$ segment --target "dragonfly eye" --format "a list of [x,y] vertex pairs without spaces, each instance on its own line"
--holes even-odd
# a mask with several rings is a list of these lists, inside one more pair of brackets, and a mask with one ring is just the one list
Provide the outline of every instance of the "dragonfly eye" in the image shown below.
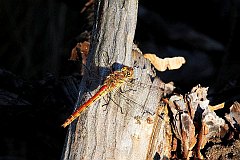
[[126,77],[132,77],[133,72],[132,68],[125,66],[120,70],[125,74]]
[[128,77],[132,77],[133,73],[134,72],[130,71],[126,73],[128,74],[127,75]]

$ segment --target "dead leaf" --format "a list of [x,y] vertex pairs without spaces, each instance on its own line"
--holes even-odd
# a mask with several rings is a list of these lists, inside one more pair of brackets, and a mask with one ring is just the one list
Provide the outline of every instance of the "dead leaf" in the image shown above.
[[76,43],[78,44],[72,49],[70,58],[69,59],[69,60],[74,61],[78,61],[79,60],[78,51],[79,47],[80,49],[80,43]]
[[94,0],[88,0],[88,2],[86,2],[84,6],[80,12],[81,13],[82,13],[92,5],[94,4]]
[[[80,56],[81,56],[82,60],[82,63],[85,64],[86,64],[86,59],[89,51],[90,43],[88,41],[84,41],[84,42],[77,43],[77,45],[72,49],[70,59],[68,60],[72,60],[75,61],[80,59],[79,55]],[[82,54],[80,55],[78,54]]]
[[179,69],[182,65],[183,64],[186,62],[184,58],[185,57],[182,57],[178,56],[180,57],[165,58],[163,59],[158,57],[154,54],[144,54],[144,57],[149,60],[158,71],[164,71],[168,69],[171,70]]
[[86,65],[87,57],[89,52],[90,44],[88,41],[84,41],[84,42],[77,43],[75,47],[72,49],[70,58],[68,59],[74,61],[79,61],[81,58],[82,63],[81,64],[82,66],[80,70],[81,70],[81,75],[85,74],[84,73],[84,71],[83,66]]

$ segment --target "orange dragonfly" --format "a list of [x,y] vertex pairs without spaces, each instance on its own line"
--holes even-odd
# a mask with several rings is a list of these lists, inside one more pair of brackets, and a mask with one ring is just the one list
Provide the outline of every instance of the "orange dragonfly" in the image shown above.
[[74,121],[78,116],[79,118],[80,113],[96,101],[103,97],[104,96],[108,93],[119,88],[125,83],[131,81],[133,78],[133,69],[134,68],[125,66],[119,71],[115,71],[109,75],[107,77],[103,85],[94,96],[93,96],[87,101],[76,109],[69,117],[64,123],[62,126],[64,128]]

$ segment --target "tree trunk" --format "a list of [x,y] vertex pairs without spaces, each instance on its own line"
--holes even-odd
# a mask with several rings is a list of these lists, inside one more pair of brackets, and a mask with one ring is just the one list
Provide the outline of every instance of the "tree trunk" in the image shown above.
[[[109,73],[109,68],[112,66],[119,68],[123,65],[134,67],[134,81],[130,84],[126,84],[120,89],[122,92],[117,91],[109,94],[93,104],[86,110],[82,112],[79,118],[70,125],[64,147],[62,158],[64,160],[97,160],[102,159],[130,160],[152,159],[156,151],[156,147],[154,139],[156,139],[154,123],[149,122],[149,119],[154,119],[161,96],[162,97],[165,84],[157,78],[151,69],[151,64],[143,58],[140,50],[136,46],[132,47],[137,19],[138,0],[98,0],[96,3],[96,21],[93,29],[90,53],[87,66],[90,68],[91,72],[90,76],[85,75],[81,83],[79,97],[76,107],[87,99],[96,92],[104,79]],[[92,73],[99,73],[99,82],[93,83],[89,77],[95,75]],[[158,86],[157,90],[152,86]],[[139,84],[148,84],[147,86]]]

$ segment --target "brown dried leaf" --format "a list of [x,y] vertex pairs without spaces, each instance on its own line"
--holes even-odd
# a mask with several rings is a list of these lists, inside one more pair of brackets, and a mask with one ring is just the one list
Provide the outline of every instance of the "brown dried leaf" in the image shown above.
[[80,60],[79,59],[79,58],[78,54],[77,49],[80,48],[80,43],[76,43],[78,44],[72,49],[70,58],[68,59],[74,61]]
[[163,59],[158,57],[154,54],[144,54],[144,57],[149,60],[158,71],[164,71],[168,69],[170,70],[179,69],[182,65],[183,64],[186,62],[184,58],[185,57],[179,57],[165,58]]
[[88,0],[88,2],[86,2],[84,6],[80,12],[81,13],[82,13],[88,8],[92,5],[94,4],[94,0]]
[[88,41],[84,41],[84,42],[77,43],[77,45],[72,49],[70,59],[68,60],[72,60],[75,61],[80,59],[79,55],[80,57],[79,52],[80,52],[82,60],[82,64],[86,64],[86,61],[89,50],[90,44]]

